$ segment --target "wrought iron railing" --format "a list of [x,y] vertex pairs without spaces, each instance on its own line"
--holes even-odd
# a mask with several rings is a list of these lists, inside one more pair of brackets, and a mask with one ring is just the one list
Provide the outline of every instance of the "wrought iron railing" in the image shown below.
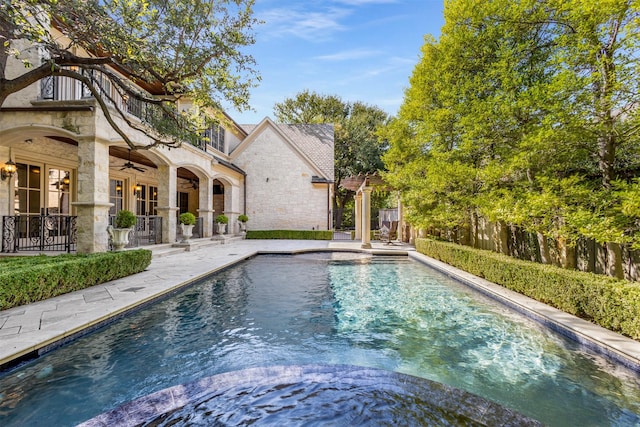
[[355,231],[347,229],[343,230],[334,230],[333,236],[333,240],[347,240],[349,241],[354,239],[354,237]]
[[213,124],[206,129],[201,133],[200,137],[190,141],[192,145],[193,145],[205,152],[212,152],[214,149],[223,153],[225,152],[225,130],[221,125]]
[[[120,110],[132,115],[144,122],[148,122],[151,114],[155,113],[143,102],[137,99],[131,98],[124,98],[115,88],[111,83],[107,76],[100,72],[95,71],[90,73],[86,72],[84,74],[92,80],[94,84],[104,94],[103,98],[106,102],[116,106]],[[44,100],[67,101],[74,101],[91,98],[92,94],[87,87],[78,80],[69,77],[61,76],[48,76],[41,80],[40,95],[40,99]]]
[[71,252],[76,250],[77,237],[76,230],[77,217],[60,215],[21,215],[17,216],[2,216],[2,252],[36,251],[43,252]]
[[[162,242],[162,217],[158,216],[137,216],[137,221],[134,228],[129,235],[129,244],[125,247],[129,248],[147,245],[158,244]],[[114,225],[115,216],[110,216],[109,221],[109,225]],[[109,247],[111,247],[111,241],[109,241]]]

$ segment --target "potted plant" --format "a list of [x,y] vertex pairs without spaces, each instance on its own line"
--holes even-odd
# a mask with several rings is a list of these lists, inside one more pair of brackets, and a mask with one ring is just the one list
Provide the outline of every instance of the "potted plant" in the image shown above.
[[219,214],[215,219],[215,221],[217,225],[217,232],[220,234],[224,234],[226,233],[226,229],[228,222],[228,217],[223,214]]
[[247,215],[243,214],[242,214],[238,216],[238,220],[240,224],[241,233],[242,232],[246,232],[246,223],[249,219]]
[[196,223],[196,219],[195,215],[189,212],[184,212],[179,217],[179,221],[181,226],[183,239],[182,242],[187,242],[192,237],[193,233],[193,228]]
[[107,229],[112,242],[113,248],[116,252],[122,250],[129,242],[129,236],[130,232],[137,223],[137,217],[130,210],[120,210],[116,215],[113,226],[109,225]]

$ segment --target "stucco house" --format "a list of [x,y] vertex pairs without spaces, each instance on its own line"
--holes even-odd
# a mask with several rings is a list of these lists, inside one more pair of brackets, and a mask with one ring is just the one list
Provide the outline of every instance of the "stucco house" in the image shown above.
[[[2,238],[0,251],[75,251],[87,253],[109,250],[108,224],[120,209],[129,209],[139,217],[133,240],[134,245],[176,242],[178,238],[177,216],[187,210],[197,216],[196,237],[214,236],[214,217],[222,213],[229,217],[228,233],[239,233],[238,214],[248,214],[250,229],[312,229],[327,230],[332,228],[333,170],[333,128],[329,125],[283,125],[266,118],[256,125],[239,125],[230,117],[204,132],[200,141],[194,144],[185,142],[178,148],[159,147],[132,151],[108,122],[95,100],[77,81],[64,77],[50,77],[10,96],[0,110],[0,212]],[[140,106],[126,101],[114,90],[112,98],[134,123],[142,123]],[[24,71],[23,64],[9,59],[6,70],[8,78]],[[132,130],[129,137],[144,145],[148,143],[143,133]],[[127,129],[125,121],[114,115],[120,126]],[[36,49],[31,63],[38,64]]]

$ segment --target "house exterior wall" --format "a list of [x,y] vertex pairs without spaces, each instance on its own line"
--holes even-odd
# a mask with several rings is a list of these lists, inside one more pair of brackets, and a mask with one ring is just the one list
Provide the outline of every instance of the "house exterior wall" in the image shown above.
[[249,219],[248,228],[256,230],[282,229],[299,230],[309,230],[314,229],[327,230],[328,221],[327,202],[327,187],[310,183],[315,173],[299,154],[268,125],[238,156],[233,162],[245,171],[250,171],[246,179],[246,206]]
[[[171,242],[175,235],[176,191],[189,192],[189,210],[200,215],[206,224],[212,224],[214,216],[223,213],[229,217],[229,233],[239,233],[238,215],[245,213],[250,217],[249,229],[327,229],[330,225],[330,185],[312,182],[312,177],[322,175],[314,157],[300,151],[300,142],[310,136],[303,133],[285,135],[270,121],[254,135],[249,128],[242,128],[229,117],[230,129],[226,129],[224,152],[206,152],[188,144],[172,149],[160,146],[141,153],[157,167],[147,167],[144,172],[121,168],[124,159],[109,154],[112,146],[127,147],[121,135],[113,129],[96,101],[83,92],[80,83],[70,79],[56,81],[55,99],[41,99],[41,81],[11,95],[0,108],[0,167],[8,160],[69,170],[70,180],[71,215],[78,215],[78,252],[93,252],[107,250],[106,230],[110,206],[109,179],[117,179],[123,181],[123,208],[135,211],[136,204],[132,189],[136,183],[156,187],[158,192],[157,211],[163,222],[163,242]],[[14,214],[14,178],[0,182],[0,216]],[[129,127],[111,106],[112,118],[136,145],[147,145],[151,143],[148,136]],[[43,61],[41,50],[16,42],[16,47],[23,51],[23,59],[27,58],[35,67]],[[197,176],[200,184],[199,192],[178,178],[179,168],[185,168]],[[14,77],[26,71],[22,63],[9,57],[6,71],[8,78]],[[224,194],[213,195],[213,180],[219,180],[224,186]],[[238,147],[244,147],[238,157],[230,155]],[[211,227],[205,225],[205,237]],[[115,105],[122,105],[115,96]],[[179,107],[189,108],[189,102]],[[333,174],[325,174],[330,181]]]

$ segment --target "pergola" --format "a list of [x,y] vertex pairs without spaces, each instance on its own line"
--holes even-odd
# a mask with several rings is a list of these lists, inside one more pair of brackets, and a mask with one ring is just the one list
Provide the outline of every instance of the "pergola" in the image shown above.
[[[375,187],[383,187],[388,190],[390,186],[376,173],[372,174],[359,174],[356,176],[352,176],[345,178],[341,181],[340,187],[356,192],[355,198],[355,239],[362,241],[361,247],[365,249],[371,249],[371,193]],[[398,228],[400,231],[403,223],[403,211],[401,202],[398,199]]]

